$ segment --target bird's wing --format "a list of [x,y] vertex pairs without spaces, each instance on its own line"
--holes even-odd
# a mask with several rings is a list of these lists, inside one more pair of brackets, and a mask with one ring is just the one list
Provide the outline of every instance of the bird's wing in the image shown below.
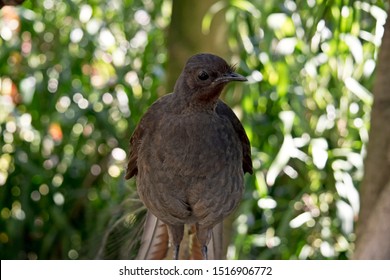
[[217,115],[224,117],[229,120],[233,127],[242,144],[243,156],[243,168],[244,172],[253,173],[253,170],[251,156],[250,143],[247,135],[240,121],[234,113],[230,107],[220,100],[218,100],[216,108]]
[[127,169],[125,177],[127,179],[137,175],[138,171],[137,163],[138,157],[138,152],[143,138],[146,134],[154,131],[157,121],[160,120],[161,114],[170,108],[167,108],[172,97],[172,93],[159,98],[159,99],[151,105],[147,111],[143,116],[136,127],[130,139],[130,144],[128,160]]
[[129,156],[126,173],[125,178],[129,179],[134,176],[137,175],[138,171],[137,165],[138,153],[139,146],[141,142],[143,134],[144,134],[144,126],[142,120],[141,121],[137,126],[130,139],[130,147]]

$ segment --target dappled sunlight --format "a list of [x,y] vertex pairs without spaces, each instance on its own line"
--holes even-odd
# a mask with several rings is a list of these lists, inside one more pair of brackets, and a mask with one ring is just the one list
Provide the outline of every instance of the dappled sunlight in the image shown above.
[[[259,258],[267,258],[266,244],[248,240],[258,240],[259,230],[263,237],[269,228],[275,228],[275,236],[280,239],[279,256],[285,254],[297,259],[347,258],[354,249],[355,233],[355,223],[360,209],[359,186],[363,176],[371,108],[373,101],[371,89],[377,54],[383,34],[383,26],[387,16],[384,9],[375,4],[358,1],[349,6],[333,3],[326,8],[314,0],[305,2],[283,1],[283,11],[274,10],[264,5],[261,10],[262,16],[261,21],[249,16],[250,12],[242,8],[231,22],[230,30],[243,40],[232,40],[231,47],[238,45],[246,50],[241,57],[249,78],[250,94],[244,94],[241,101],[244,111],[241,118],[243,122],[247,121],[252,124],[245,127],[251,141],[254,160],[255,178],[248,180],[255,185],[255,189],[249,187],[248,194],[257,203],[244,201],[242,208],[244,214],[249,208],[258,219],[247,219],[249,226],[239,225],[236,247],[232,252],[237,256],[254,254]],[[276,208],[269,208],[263,200],[271,196],[276,203]],[[282,246],[295,242],[295,251]],[[250,23],[240,28],[241,22],[249,19]],[[249,249],[249,243],[257,245]],[[314,7],[320,11],[316,14]]]
[[[79,2],[46,0],[39,2],[26,1],[21,7],[3,7],[0,12],[0,247],[2,258],[31,259],[73,259],[94,258],[97,253],[115,257],[135,257],[135,250],[124,253],[122,243],[134,245],[140,232],[133,228],[144,220],[136,216],[144,210],[137,200],[134,181],[124,182],[124,175],[130,136],[141,116],[157,97],[165,93],[168,30],[171,14],[171,1],[153,0]],[[202,18],[202,32],[207,35],[213,25],[213,17],[222,12],[227,23],[228,37],[226,44],[237,70],[249,80],[245,84],[227,88],[224,98],[240,118],[251,141],[254,176],[246,176],[246,193],[233,223],[235,231],[228,249],[228,259],[347,259],[354,249],[356,220],[360,210],[359,186],[363,176],[373,96],[371,92],[386,18],[385,5],[380,1],[355,1],[349,5],[334,1],[325,5],[322,1],[245,1],[215,2]],[[103,239],[101,247],[94,242]]]
[[[33,222],[30,227],[32,242],[44,242],[36,248],[11,250],[2,257],[21,258],[65,258],[76,259],[80,257],[82,232],[70,220],[79,221],[85,215],[96,222],[82,225],[82,231],[98,230],[97,235],[102,232],[106,219],[98,214],[104,205],[120,204],[124,193],[133,193],[133,190],[124,189],[123,175],[130,132],[129,125],[134,126],[135,119],[129,124],[131,114],[138,116],[143,110],[135,100],[150,104],[157,93],[156,88],[160,83],[145,66],[163,62],[165,57],[158,54],[161,46],[149,43],[151,39],[161,42],[164,35],[147,33],[165,26],[170,22],[153,8],[156,3],[149,2],[143,9],[137,10],[130,6],[124,6],[119,2],[115,4],[96,3],[70,7],[65,2],[46,0],[37,7],[9,7],[0,10],[0,45],[1,49],[0,100],[0,208],[1,216],[0,247],[12,245],[11,239],[18,227],[18,221]],[[69,242],[62,243],[61,231],[71,230],[73,236]],[[147,45],[157,51],[146,58],[143,53]],[[160,75],[161,67],[159,63],[155,68]],[[50,251],[58,245],[59,252]],[[21,235],[19,242],[26,238]]]

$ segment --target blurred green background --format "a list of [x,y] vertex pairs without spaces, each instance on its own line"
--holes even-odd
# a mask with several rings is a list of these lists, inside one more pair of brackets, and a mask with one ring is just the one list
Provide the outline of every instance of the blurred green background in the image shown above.
[[[134,258],[137,249],[144,210],[136,196],[134,179],[127,183],[123,177],[129,138],[141,116],[158,97],[173,90],[167,81],[169,31],[172,14],[172,2],[168,0],[117,0],[111,1],[46,0],[42,1],[27,1],[20,7],[4,7],[0,12],[0,259],[57,259]],[[251,142],[255,174],[246,178],[246,193],[233,222],[233,232],[228,251],[228,259],[348,259],[354,249],[355,223],[360,207],[358,189],[363,176],[363,160],[365,156],[373,97],[371,91],[386,15],[384,1],[306,0],[249,1],[231,0],[227,1],[210,1],[209,9],[202,17],[203,32],[207,33],[216,15],[222,15],[226,25],[228,55],[225,59],[237,64],[238,72],[248,77],[246,85],[230,85],[223,97],[241,119]]]

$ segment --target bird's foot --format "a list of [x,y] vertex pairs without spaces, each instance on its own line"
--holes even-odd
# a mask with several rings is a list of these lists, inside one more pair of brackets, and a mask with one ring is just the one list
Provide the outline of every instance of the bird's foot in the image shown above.
[[179,260],[179,257],[180,245],[174,245],[173,252],[173,259],[175,260]]
[[203,246],[201,250],[202,254],[204,260],[208,260],[208,255],[207,250],[208,250],[207,246]]

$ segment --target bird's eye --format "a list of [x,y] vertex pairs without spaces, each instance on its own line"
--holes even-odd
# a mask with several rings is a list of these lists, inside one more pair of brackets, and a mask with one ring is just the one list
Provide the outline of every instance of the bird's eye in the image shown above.
[[203,81],[208,79],[209,77],[210,76],[206,73],[208,72],[202,71],[198,74],[198,78],[201,80],[203,80]]

